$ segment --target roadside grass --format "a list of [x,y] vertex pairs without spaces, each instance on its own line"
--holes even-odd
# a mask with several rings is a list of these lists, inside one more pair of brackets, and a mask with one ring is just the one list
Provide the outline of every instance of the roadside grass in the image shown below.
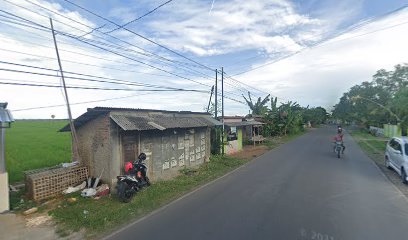
[[[151,212],[200,186],[221,176],[246,163],[250,160],[238,156],[232,157],[211,156],[211,161],[195,169],[187,168],[181,171],[179,176],[172,180],[155,182],[152,186],[138,193],[131,203],[126,204],[119,201],[115,195],[102,198],[98,200],[82,198],[79,193],[70,194],[57,199],[53,204],[43,204],[25,200],[24,190],[10,193],[11,208],[19,212],[37,206],[41,212],[50,214],[58,224],[57,231],[61,237],[66,236],[73,232],[84,231],[87,238],[96,238]],[[58,165],[63,162],[69,162],[71,158],[71,150],[70,133],[59,133],[58,130],[67,124],[67,120],[18,120],[6,132],[6,164],[10,183],[16,183],[22,181],[24,177],[24,171]],[[272,149],[289,141],[305,133],[301,133],[279,137],[268,138],[264,144],[268,149]],[[76,198],[75,202],[69,203],[68,198]]]
[[56,132],[69,122],[65,120],[18,120],[12,124],[12,127],[6,130],[6,166],[9,176],[9,182],[12,184],[23,180],[24,176],[23,171],[54,166],[64,162],[69,162],[71,158],[71,152],[70,133],[66,133]]
[[[212,156],[210,162],[206,163],[194,170],[188,169],[183,170],[181,175],[172,180],[156,182],[146,189],[138,193],[131,202],[127,204],[119,201],[116,196],[105,197],[98,200],[82,198],[78,193],[65,196],[64,199],[56,209],[50,211],[49,214],[60,224],[60,228],[59,232],[78,231],[84,228],[87,230],[87,237],[92,238],[123,225],[134,219],[142,216],[174,200],[201,185],[215,179],[236,168],[244,164],[249,161],[236,158],[216,156]],[[66,199],[74,197],[78,200],[73,203],[69,203]]]
[[401,178],[398,173],[393,170],[389,169],[385,166],[385,154],[386,144],[387,138],[382,138],[373,136],[366,132],[361,130],[351,132],[351,134],[356,141],[364,152],[369,156],[390,181],[393,184],[408,198],[408,189],[406,185],[402,183]]
[[355,131],[351,131],[350,133],[364,151],[370,156],[374,156],[379,155],[383,156],[386,148],[386,143],[388,139],[387,138],[379,137],[374,136],[363,130],[357,130]]
[[[130,203],[123,203],[114,195],[97,200],[83,198],[77,193],[66,195],[57,208],[48,212],[55,219],[58,224],[58,231],[62,234],[66,234],[70,232],[76,232],[85,229],[86,234],[85,238],[98,238],[145,215],[178,198],[202,185],[222,176],[236,168],[250,161],[237,157],[215,155],[211,157],[210,161],[195,169],[186,168],[180,171],[180,175],[172,180],[155,182],[148,188],[138,193]],[[271,149],[287,142],[305,133],[304,132],[293,135],[289,135],[272,141],[267,148]],[[74,197],[78,200],[73,203],[69,203],[67,199]]]

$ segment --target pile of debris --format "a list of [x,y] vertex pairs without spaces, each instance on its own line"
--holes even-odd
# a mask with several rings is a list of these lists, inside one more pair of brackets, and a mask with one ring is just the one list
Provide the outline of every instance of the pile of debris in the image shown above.
[[104,171],[104,169],[103,168],[102,172],[99,177],[95,178],[90,177],[86,180],[84,181],[80,184],[74,187],[69,187],[63,191],[63,194],[67,194],[75,192],[82,190],[81,192],[81,196],[84,197],[91,197],[100,198],[100,197],[108,195],[110,193],[110,189],[108,185],[107,184],[103,184],[100,179]]

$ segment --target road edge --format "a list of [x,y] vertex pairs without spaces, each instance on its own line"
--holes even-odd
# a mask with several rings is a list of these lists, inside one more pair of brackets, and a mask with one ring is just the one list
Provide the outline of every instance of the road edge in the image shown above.
[[155,210],[140,218],[116,230],[108,235],[101,238],[99,239],[105,240],[128,228],[164,210],[174,204],[195,193],[224,178],[234,173],[244,167],[256,161],[263,156],[269,153],[277,150],[286,144],[295,140],[309,133],[309,131],[306,131],[305,133],[298,136],[294,138],[289,140],[289,141],[277,146],[256,157],[246,163],[227,173],[209,182],[204,184],[172,201]]

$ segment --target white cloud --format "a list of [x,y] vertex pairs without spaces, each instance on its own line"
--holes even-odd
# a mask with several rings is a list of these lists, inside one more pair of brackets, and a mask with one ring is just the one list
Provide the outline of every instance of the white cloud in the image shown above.
[[377,70],[384,68],[391,70],[394,65],[408,62],[408,44],[408,24],[392,27],[397,24],[405,23],[408,16],[408,8],[388,17],[370,23],[360,28],[337,37],[326,43],[314,48],[308,49],[292,57],[242,75],[237,78],[245,82],[251,80],[251,84],[258,85],[262,84],[263,88],[275,95],[300,102],[302,105],[323,106],[329,109],[338,101],[339,97],[351,87],[364,81],[370,81]]
[[[235,62],[241,59],[231,59],[229,54],[238,54],[244,51],[262,53],[270,57],[297,51],[305,44],[310,44],[319,40],[348,17],[356,13],[354,8],[340,14],[340,19],[334,20],[328,16],[320,17],[304,15],[297,12],[295,6],[286,0],[265,1],[261,0],[245,1],[233,0],[228,2],[216,1],[210,14],[211,1],[177,1],[162,9],[155,17],[138,25],[138,31],[154,40],[193,58],[213,65],[225,62]],[[304,51],[296,56],[238,77],[243,82],[284,98],[298,101],[303,105],[322,105],[328,107],[334,104],[342,93],[354,84],[369,79],[374,72],[381,68],[390,68],[394,65],[408,60],[406,56],[408,39],[407,26],[402,26],[362,37],[340,40],[400,22],[408,16],[406,11],[345,34],[322,46]],[[172,76],[136,62],[57,35],[64,70],[106,77],[174,87],[209,90],[211,87],[203,87],[184,79]],[[142,92],[133,97],[97,103],[92,103],[72,106],[75,117],[85,112],[87,107],[102,106],[164,109],[171,110],[189,110],[200,111],[207,105],[209,94],[203,93],[160,92],[146,95]],[[47,32],[40,33],[33,29],[34,35],[25,31],[7,27],[0,21],[1,27],[0,34],[1,48],[55,58],[51,34]],[[10,109],[17,109],[65,103],[60,89],[50,89],[1,85],[0,100],[9,102]],[[120,43],[127,46],[127,50],[121,51],[124,55],[164,69],[175,74],[212,85],[214,80],[196,77],[198,75],[182,71],[179,66],[138,54],[133,52],[142,50]],[[119,91],[97,91],[68,89],[71,103],[129,96],[133,92]],[[8,52],[0,50],[3,61],[7,61],[50,68],[59,69],[56,60]],[[49,118],[52,113],[59,118],[66,118],[66,109],[62,107],[15,112],[15,118]],[[116,31],[115,36],[173,60],[173,55],[125,31]],[[60,4],[37,0],[38,3],[92,27],[102,26],[100,22],[94,22],[78,12],[66,10]],[[1,78],[58,84],[60,79],[24,74],[2,72]],[[0,2],[1,8],[48,26],[48,19]],[[127,10],[118,8],[109,13],[124,22],[131,20],[136,13],[132,7]],[[232,115],[248,113],[245,106],[226,100],[226,114]],[[129,86],[114,85],[67,79],[68,84],[120,88]],[[56,29],[76,34],[83,33],[55,21]],[[91,29],[73,23],[52,13],[52,17],[86,31]],[[242,92],[232,90],[228,83],[225,89],[239,96],[233,96],[240,100]],[[87,37],[95,41],[103,41],[96,35]],[[118,71],[101,67],[114,67],[130,71]],[[97,67],[78,64],[69,61],[83,62]],[[44,11],[31,6],[33,10],[46,14]],[[134,72],[159,74],[153,76]],[[29,8],[28,3],[18,3]],[[85,55],[97,56],[99,59]]]
[[[154,69],[139,63],[101,50],[57,34],[57,40],[64,71],[69,71],[108,78],[120,79],[133,82],[137,82],[174,87],[192,89],[207,89],[190,82]],[[73,105],[72,111],[75,118],[87,110],[86,108],[98,105],[117,107],[152,108],[190,110],[203,110],[198,105],[205,105],[207,94],[197,93],[159,92],[146,95],[146,92],[117,91],[103,91],[68,89],[70,102],[74,103],[136,95],[132,97],[97,103]],[[1,26],[0,37],[2,44],[0,51],[3,61],[36,66],[45,68],[58,69],[51,32],[44,32],[13,25],[5,25],[4,21],[0,21]],[[13,110],[36,107],[64,104],[64,100],[61,89],[6,85],[0,84],[0,102],[9,102],[9,108]],[[60,78],[20,73],[1,71],[0,82],[26,83],[60,85]],[[67,118],[66,107],[58,107],[14,112],[15,118],[49,118],[53,113],[58,118]],[[78,13],[65,10],[58,4],[53,4],[43,1],[36,2],[52,10],[81,22],[92,27],[99,26]],[[18,7],[2,3],[0,5],[4,10],[42,24],[48,26],[49,20]],[[169,66],[163,62],[159,64],[157,60],[134,53],[132,50],[142,51],[127,45],[128,50],[120,51],[124,55],[164,69],[172,73],[174,66]],[[85,81],[72,79],[74,75],[65,73],[67,85],[100,87],[109,88],[129,88],[130,86]],[[58,71],[52,72],[43,70],[0,64],[0,68],[4,68],[58,75]],[[82,34],[84,33],[54,21],[56,29],[74,34]],[[56,14],[50,14],[54,18],[76,27],[81,27],[81,25],[60,17]],[[133,41],[133,37],[129,41],[135,45],[143,47],[143,43],[139,45],[140,39]],[[130,71],[118,71],[102,67],[112,67]],[[34,6],[30,6],[33,11],[43,12]],[[75,62],[90,64],[95,66],[73,63]],[[92,37],[92,40],[102,41],[96,37]],[[82,26],[87,32],[91,29]],[[179,72],[178,75],[188,76]],[[195,80],[205,81],[196,77]],[[25,7],[29,7],[26,2]],[[98,79],[106,81],[108,79]]]
[[[320,27],[320,20],[296,13],[293,5],[288,1],[277,0],[268,2],[260,0],[246,1],[233,0],[226,2],[217,1],[210,15],[207,10],[208,6],[208,2],[183,2],[177,3],[177,12],[170,12],[175,10],[170,8],[167,14],[161,18],[148,24],[150,29],[158,34],[159,39],[165,40],[166,44],[175,49],[186,51],[190,51],[200,56],[217,55],[251,49],[262,49],[271,53],[277,49],[289,51],[300,48],[300,45],[295,41],[301,41],[318,37],[313,35],[315,31],[308,31]],[[307,33],[305,40],[301,33]],[[289,33],[287,29],[293,29]]]

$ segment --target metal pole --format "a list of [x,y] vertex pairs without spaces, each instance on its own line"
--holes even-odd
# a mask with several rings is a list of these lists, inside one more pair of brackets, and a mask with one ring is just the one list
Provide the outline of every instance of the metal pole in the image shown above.
[[3,123],[0,123],[0,170],[0,174],[6,172],[5,154],[5,130],[1,125]]
[[64,91],[66,103],[67,103],[67,108],[69,120],[70,128],[71,130],[72,142],[73,160],[75,161],[79,160],[79,155],[77,141],[77,137],[76,132],[72,118],[72,117],[69,100],[65,82],[62,66],[60,58],[55,35],[55,31],[54,31],[52,19],[50,17],[50,24],[51,26],[54,43],[55,48],[58,62],[60,70],[61,77],[63,84]]
[[222,128],[222,155],[224,155],[224,133],[225,129],[224,116],[224,77],[223,66],[222,69],[221,74],[222,82],[221,80],[222,90],[222,125],[223,123]]
[[216,76],[215,74],[216,77],[215,82],[215,117],[217,120],[218,114],[218,71],[216,68],[215,72]]

